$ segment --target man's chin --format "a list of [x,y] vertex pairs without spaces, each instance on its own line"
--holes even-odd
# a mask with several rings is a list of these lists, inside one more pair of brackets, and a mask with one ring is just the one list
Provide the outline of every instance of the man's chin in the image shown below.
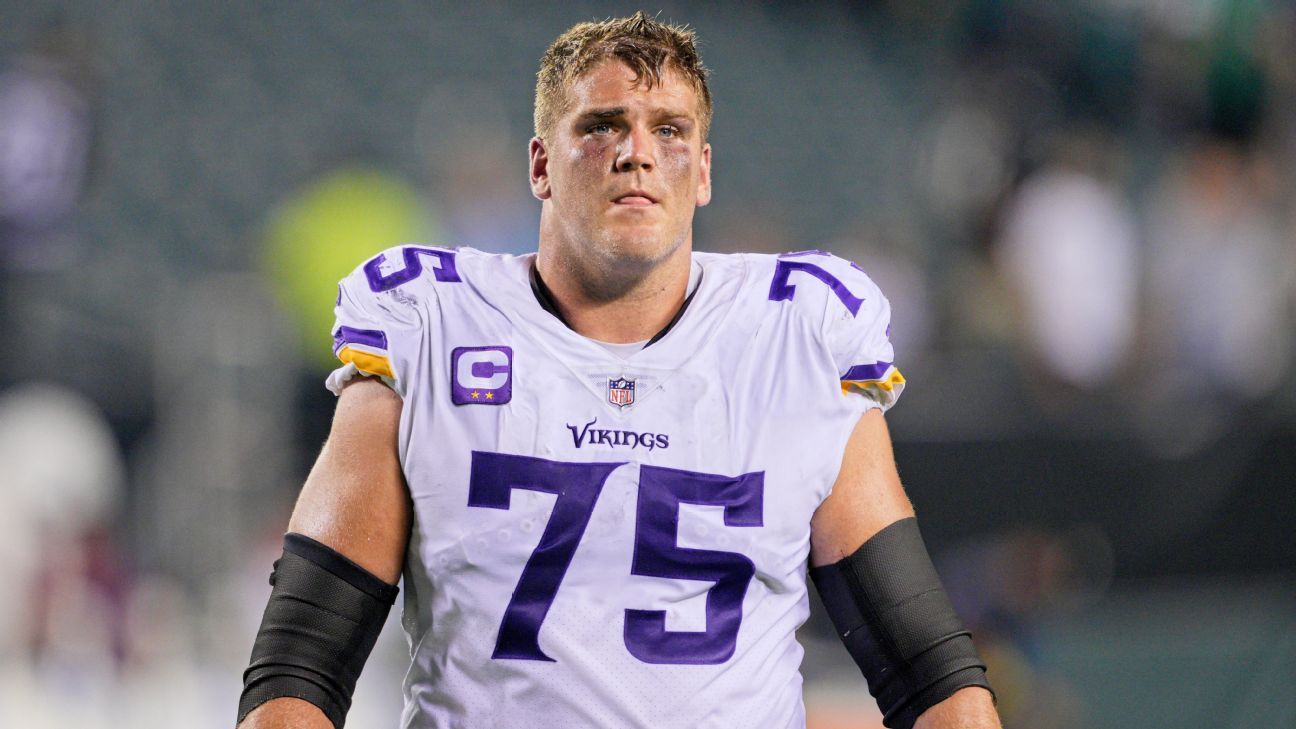
[[603,250],[606,256],[622,265],[644,267],[650,268],[669,258],[678,248],[678,244],[657,230],[651,231],[627,231],[609,238]]
[[569,265],[582,272],[583,285],[587,295],[599,299],[611,300],[619,297],[641,282],[678,252],[687,239],[686,235],[673,238],[663,236],[660,230],[644,231],[611,230],[606,226],[598,231],[598,238],[581,247],[579,255]]

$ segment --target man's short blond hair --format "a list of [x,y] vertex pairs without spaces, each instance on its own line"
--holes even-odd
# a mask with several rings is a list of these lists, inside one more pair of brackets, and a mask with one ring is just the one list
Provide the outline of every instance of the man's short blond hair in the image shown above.
[[635,74],[637,83],[643,83],[650,89],[662,83],[662,73],[672,69],[692,84],[697,94],[702,138],[706,139],[712,117],[712,101],[707,83],[708,71],[703,65],[696,47],[696,34],[686,27],[660,22],[640,11],[631,17],[579,23],[560,35],[546,51],[541,60],[536,89],[534,113],[535,134],[543,139],[551,134],[558,119],[567,109],[567,92],[574,81],[604,59],[615,58],[626,64]]

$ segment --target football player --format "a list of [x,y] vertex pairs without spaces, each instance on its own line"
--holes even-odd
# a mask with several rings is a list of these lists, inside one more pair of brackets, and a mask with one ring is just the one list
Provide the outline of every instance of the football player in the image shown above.
[[333,341],[341,366],[326,381],[339,398],[331,433],[300,495],[272,579],[274,588],[246,675],[239,715],[243,727],[342,727],[358,675],[404,576],[404,625],[412,649],[402,726],[419,728],[588,727],[805,727],[796,632],[807,617],[809,575],[891,727],[998,727],[983,665],[938,583],[898,478],[883,414],[905,387],[888,340],[889,304],[860,268],[823,252],[711,255],[692,251],[692,215],[711,199],[710,94],[691,31],[640,15],[574,26],[555,41],[541,61],[530,150],[530,186],[542,205],[538,252],[521,257],[419,245],[393,248],[364,263],[340,284]]

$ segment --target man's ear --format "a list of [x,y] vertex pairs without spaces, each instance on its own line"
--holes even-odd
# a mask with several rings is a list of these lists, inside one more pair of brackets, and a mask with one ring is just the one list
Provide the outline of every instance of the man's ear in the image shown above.
[[547,168],[547,152],[543,138],[533,137],[529,142],[530,174],[530,184],[533,196],[542,201],[551,198],[550,181]]
[[696,200],[696,205],[699,207],[707,205],[710,202],[712,194],[711,179],[711,164],[712,152],[710,144],[704,144],[702,151],[700,163]]

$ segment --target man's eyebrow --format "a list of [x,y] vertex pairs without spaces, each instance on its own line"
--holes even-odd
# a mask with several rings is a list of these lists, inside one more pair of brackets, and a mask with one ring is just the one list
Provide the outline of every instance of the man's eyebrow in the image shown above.
[[[623,107],[612,107],[610,108],[597,108],[586,111],[578,115],[583,119],[611,119],[626,115],[627,109]],[[660,107],[651,110],[651,115],[660,118],[683,119],[691,119],[693,115],[683,110]]]
[[582,113],[581,118],[591,118],[606,119],[613,118],[625,115],[626,111],[625,107],[615,107],[604,109],[595,109]]
[[653,115],[660,117],[665,117],[679,119],[692,119],[694,115],[686,110],[667,108],[663,106],[653,110]]

